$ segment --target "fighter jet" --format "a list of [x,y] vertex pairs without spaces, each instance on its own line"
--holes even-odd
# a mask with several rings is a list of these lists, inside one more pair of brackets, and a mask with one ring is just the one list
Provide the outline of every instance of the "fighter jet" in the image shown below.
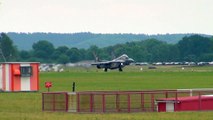
[[[108,69],[118,69],[119,71],[123,71],[122,68],[127,65],[128,65],[133,62],[135,61],[131,58],[130,58],[125,54],[121,55],[121,56],[110,61],[97,62],[93,63],[92,64],[92,65],[96,65],[98,69],[104,69],[104,70],[106,73]],[[96,59],[98,60],[100,59],[97,59],[97,56]]]

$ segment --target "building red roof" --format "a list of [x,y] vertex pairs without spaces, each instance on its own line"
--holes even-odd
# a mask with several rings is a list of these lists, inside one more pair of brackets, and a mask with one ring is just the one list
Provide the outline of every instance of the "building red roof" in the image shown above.
[[[181,102],[182,101],[190,101],[199,100],[199,96],[191,96],[189,97],[179,97],[178,96],[177,101]],[[176,98],[159,98],[161,99],[157,99],[157,101],[162,101],[160,102],[164,101],[166,102],[167,101],[176,101]],[[213,99],[213,95],[204,95],[200,96],[202,100],[206,100]]]

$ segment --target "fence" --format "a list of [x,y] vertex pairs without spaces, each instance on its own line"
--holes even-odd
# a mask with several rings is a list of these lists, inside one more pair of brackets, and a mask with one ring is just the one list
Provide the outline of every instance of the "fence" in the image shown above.
[[[43,111],[55,111],[76,112],[104,112],[102,113],[109,112],[153,112],[157,111],[157,105],[156,101],[157,99],[166,98],[175,98],[177,101],[178,97],[181,97],[194,96],[209,95],[213,95],[213,90],[211,89],[186,89],[182,90],[161,90],[133,91],[91,91],[70,93],[68,92],[51,92],[42,93],[42,107]],[[201,102],[203,102],[202,101],[201,97],[199,97]]]
[[60,92],[56,93],[42,93],[42,109],[46,111],[67,111],[68,109],[68,96],[67,92]]

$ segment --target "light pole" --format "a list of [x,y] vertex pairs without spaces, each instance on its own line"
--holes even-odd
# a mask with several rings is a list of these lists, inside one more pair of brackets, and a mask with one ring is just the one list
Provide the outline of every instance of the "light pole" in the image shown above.
[[0,34],[0,54],[2,57],[4,61],[5,63],[6,61],[6,59],[3,53],[2,49],[1,40],[2,36]]

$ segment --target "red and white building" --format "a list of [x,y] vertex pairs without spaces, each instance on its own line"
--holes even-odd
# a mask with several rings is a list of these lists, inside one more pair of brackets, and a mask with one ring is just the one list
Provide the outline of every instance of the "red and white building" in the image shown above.
[[213,110],[213,96],[211,95],[200,95],[198,96],[183,97],[173,98],[164,98],[158,99],[156,100],[157,104],[158,113],[159,112],[166,112],[183,111],[204,111]]
[[39,89],[39,63],[37,62],[3,62],[5,63],[0,63],[0,91],[12,92],[17,91],[38,91]]

